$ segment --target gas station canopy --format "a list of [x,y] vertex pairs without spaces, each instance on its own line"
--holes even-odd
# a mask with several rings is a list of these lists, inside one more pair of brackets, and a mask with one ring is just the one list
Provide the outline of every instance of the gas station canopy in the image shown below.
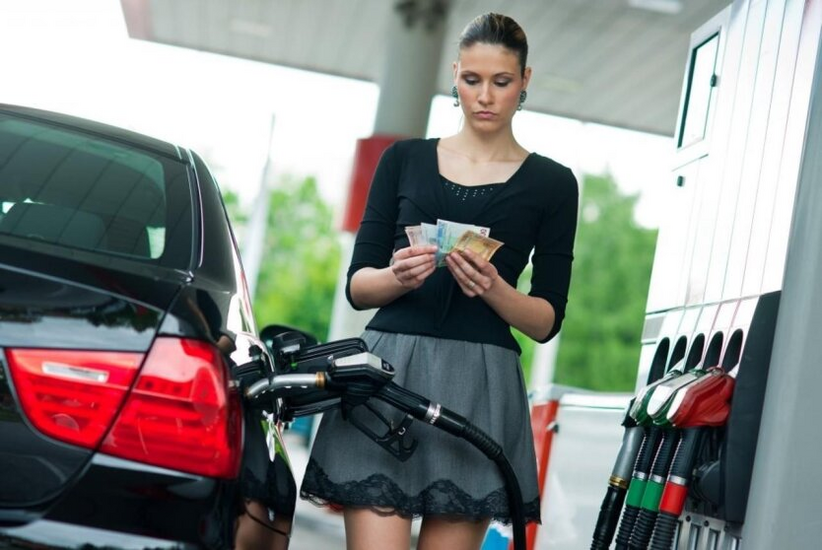
[[377,82],[384,69],[388,22],[392,9],[405,9],[410,17],[445,18],[445,41],[436,92],[449,95],[452,82],[451,61],[456,58],[458,36],[466,23],[480,13],[495,11],[510,15],[522,25],[529,38],[529,65],[533,67],[533,79],[529,87],[528,106],[530,110],[663,135],[673,135],[691,32],[727,5],[728,0],[482,0],[218,0],[121,0],[130,37],[290,67]]

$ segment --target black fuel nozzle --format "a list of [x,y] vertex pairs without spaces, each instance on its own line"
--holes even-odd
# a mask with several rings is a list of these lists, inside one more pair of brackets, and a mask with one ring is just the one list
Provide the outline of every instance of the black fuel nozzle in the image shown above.
[[262,376],[266,375],[270,367],[269,361],[261,348],[256,345],[251,345],[248,349],[249,361],[233,367],[233,372],[235,377],[242,380],[246,380],[251,379],[255,380]]
[[[397,387],[392,381],[396,371],[389,363],[370,353],[365,352],[338,358],[332,361],[327,373],[328,388],[340,394],[341,416],[400,461],[404,461],[411,457],[419,443],[411,436],[408,430],[414,418],[404,409],[399,409],[406,414],[398,423],[388,418],[368,401],[373,397],[380,397],[383,392],[392,387]],[[371,428],[375,423],[382,425],[385,429],[382,433],[378,433]],[[370,414],[372,419],[370,423],[363,422],[362,414]]]
[[329,389],[340,392],[343,404],[352,407],[363,403],[373,396],[389,382],[393,379],[395,372],[394,368],[387,362],[375,355],[368,352],[364,352],[356,354],[337,358],[332,361],[327,372],[327,385]]
[[276,366],[275,370],[280,373],[286,373],[291,372],[295,363],[295,359],[307,343],[305,336],[297,331],[286,331],[274,336],[271,343],[271,347],[275,357]]

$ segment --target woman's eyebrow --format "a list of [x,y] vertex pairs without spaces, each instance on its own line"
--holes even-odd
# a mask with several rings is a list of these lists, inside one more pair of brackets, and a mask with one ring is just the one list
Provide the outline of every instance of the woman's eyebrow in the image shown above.
[[[496,73],[492,75],[493,77],[506,76],[513,77],[515,73],[507,71]],[[479,75],[479,73],[475,71],[468,69],[464,69],[460,71],[460,74]]]

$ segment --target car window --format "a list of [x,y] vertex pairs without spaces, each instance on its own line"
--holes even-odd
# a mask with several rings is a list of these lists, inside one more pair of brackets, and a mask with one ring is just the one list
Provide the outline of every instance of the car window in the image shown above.
[[190,186],[185,165],[178,160],[117,141],[65,127],[0,113],[0,238],[46,243],[55,249],[81,249],[101,254],[139,260],[177,268],[188,268],[191,260],[192,222]]

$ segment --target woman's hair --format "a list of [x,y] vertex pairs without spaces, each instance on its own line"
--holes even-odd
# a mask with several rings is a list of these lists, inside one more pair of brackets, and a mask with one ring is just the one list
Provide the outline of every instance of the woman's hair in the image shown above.
[[521,71],[523,75],[527,63],[528,45],[525,33],[518,23],[508,16],[495,13],[487,13],[478,16],[468,24],[460,35],[459,44],[459,49],[462,50],[470,47],[477,43],[503,46],[516,54],[520,63]]

